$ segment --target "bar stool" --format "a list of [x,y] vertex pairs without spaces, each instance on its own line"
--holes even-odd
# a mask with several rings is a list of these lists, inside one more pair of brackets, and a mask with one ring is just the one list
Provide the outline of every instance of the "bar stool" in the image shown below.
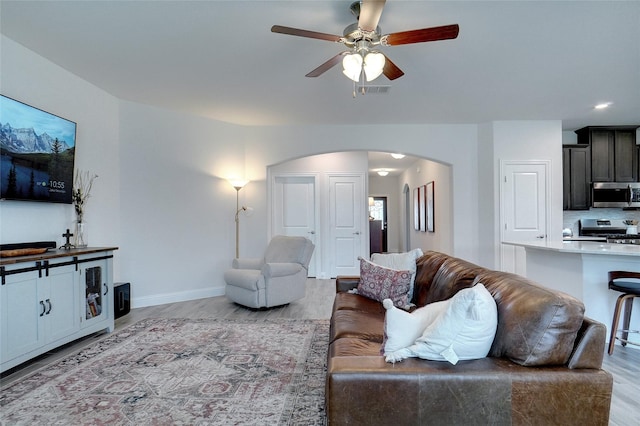
[[[608,352],[610,356],[613,352],[616,338],[621,341],[622,346],[626,346],[627,343],[640,346],[640,343],[635,343],[628,340],[628,333],[640,333],[636,331],[629,330],[630,321],[634,298],[640,297],[640,273],[636,272],[620,271],[611,271],[607,274],[609,279],[608,288],[622,293],[618,298],[616,302],[611,331]],[[618,330],[618,324],[623,303],[625,308],[624,311],[623,328]],[[616,337],[619,330],[621,337]]]

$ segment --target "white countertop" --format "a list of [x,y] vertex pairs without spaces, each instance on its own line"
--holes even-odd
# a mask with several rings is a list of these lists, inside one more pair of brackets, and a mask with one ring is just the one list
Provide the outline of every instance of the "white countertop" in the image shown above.
[[614,255],[627,256],[640,256],[640,245],[622,244],[611,244],[604,242],[582,241],[555,241],[539,240],[541,241],[521,242],[502,242],[505,244],[529,248],[567,253],[590,254]]

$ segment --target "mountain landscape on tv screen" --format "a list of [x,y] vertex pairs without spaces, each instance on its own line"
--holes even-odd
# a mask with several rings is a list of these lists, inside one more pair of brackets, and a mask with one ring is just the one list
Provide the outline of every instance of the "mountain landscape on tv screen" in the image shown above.
[[18,154],[39,153],[50,154],[54,152],[55,144],[58,143],[57,149],[63,152],[72,148],[63,140],[53,138],[46,133],[38,135],[33,128],[13,128],[10,123],[0,123],[0,148],[4,151]]
[[40,201],[71,203],[75,150],[75,146],[70,146],[66,141],[52,137],[45,132],[38,134],[34,128],[12,127],[10,123],[0,123],[0,199]]

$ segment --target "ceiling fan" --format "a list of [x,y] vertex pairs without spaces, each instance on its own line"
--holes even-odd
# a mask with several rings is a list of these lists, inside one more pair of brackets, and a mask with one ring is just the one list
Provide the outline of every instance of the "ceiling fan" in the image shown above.
[[360,80],[362,75],[370,82],[383,73],[389,80],[395,80],[405,73],[383,54],[375,49],[379,46],[392,46],[451,39],[458,37],[459,29],[458,24],[405,31],[382,35],[378,23],[385,4],[385,0],[363,0],[352,3],[350,7],[351,13],[357,18],[358,22],[350,25],[345,28],[342,36],[276,25],[271,28],[271,32],[336,42],[344,45],[350,49],[339,53],[306,75],[308,77],[318,77],[342,61],[344,69],[343,73],[355,82]]

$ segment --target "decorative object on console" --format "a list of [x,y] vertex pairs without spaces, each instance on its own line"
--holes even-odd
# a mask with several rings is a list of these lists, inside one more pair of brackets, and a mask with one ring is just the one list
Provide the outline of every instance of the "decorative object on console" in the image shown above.
[[49,249],[55,249],[57,244],[53,241],[43,241],[39,242],[20,243],[4,244],[0,244],[0,257],[5,258],[40,254],[44,253]]
[[76,170],[74,181],[74,187],[72,195],[72,198],[76,214],[75,231],[75,246],[81,248],[88,246],[88,233],[86,223],[84,220],[84,209],[87,199],[90,198],[93,182],[99,176],[86,171]]

